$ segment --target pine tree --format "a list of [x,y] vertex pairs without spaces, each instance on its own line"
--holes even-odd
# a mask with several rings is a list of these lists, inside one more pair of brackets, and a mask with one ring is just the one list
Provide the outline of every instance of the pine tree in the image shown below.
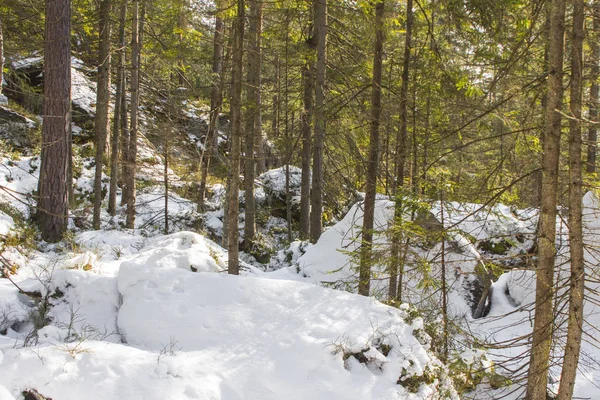
[[68,181],[71,103],[71,85],[70,0],[46,0],[44,63],[45,68],[41,164],[38,191],[38,221],[43,239],[50,242],[56,242],[61,239],[67,228],[69,210],[68,193],[68,187],[72,186]]

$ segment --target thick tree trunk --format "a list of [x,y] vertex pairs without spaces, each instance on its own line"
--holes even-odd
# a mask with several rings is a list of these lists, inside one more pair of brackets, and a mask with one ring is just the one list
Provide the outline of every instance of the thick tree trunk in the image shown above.
[[244,24],[245,5],[243,0],[237,0],[237,14],[235,22],[234,37],[234,44],[232,64],[232,89],[231,112],[231,120],[232,126],[230,138],[231,143],[229,180],[227,201],[228,201],[227,219],[228,229],[228,273],[238,275],[240,270],[239,265],[239,239],[238,225],[239,203],[239,190],[240,184],[239,180],[242,130],[241,109],[242,85],[243,59]]
[[300,202],[300,230],[299,234],[301,240],[308,240],[310,232],[310,179],[311,173],[310,168],[312,128],[314,79],[312,72],[312,63],[309,56],[306,61],[302,69],[303,99],[303,111],[301,117],[302,151],[301,195]]
[[[403,219],[402,194],[398,192],[398,188],[404,186],[404,167],[406,159],[406,142],[408,118],[407,108],[410,71],[410,65],[412,42],[413,21],[414,17],[412,0],[407,0],[406,9],[407,20],[406,27],[404,53],[401,88],[400,93],[399,128],[396,140],[396,176],[393,182],[392,193],[395,198],[394,223],[396,225]],[[398,265],[401,261],[400,250],[402,239],[402,235],[400,229],[396,226],[392,233],[390,265],[390,282],[388,290],[388,295],[390,299],[394,299],[401,293],[401,288],[397,290],[397,281],[402,282],[402,277],[398,277],[399,272],[404,270]]]
[[122,0],[119,24],[119,45],[117,67],[117,74],[115,102],[113,121],[113,126],[111,140],[110,177],[109,194],[108,211],[113,217],[116,213],[116,205],[118,177],[119,159],[119,144],[120,136],[119,132],[121,128],[122,107],[124,107],[123,100],[123,93],[125,89],[124,75],[125,55],[125,23],[127,11],[127,0]]
[[[600,32],[600,0],[595,0],[592,5],[593,25],[592,31],[594,34],[589,42],[591,50],[591,60],[590,77],[591,83],[589,99],[589,120],[596,122],[599,114],[598,109],[600,101],[600,93],[598,81],[600,77],[600,45],[597,34]],[[587,154],[586,171],[589,173],[596,173],[597,134],[598,130],[596,123],[589,124],[587,140],[588,141]]]
[[315,10],[315,26],[317,41],[316,79],[315,84],[315,132],[313,154],[313,171],[311,193],[310,239],[312,243],[316,243],[321,235],[322,229],[323,197],[323,158],[326,123],[325,107],[327,47],[327,0],[314,0]]
[[248,38],[248,51],[246,103],[245,130],[245,160],[244,165],[245,169],[244,176],[245,206],[244,247],[247,252],[251,250],[256,230],[255,213],[254,185],[255,175],[255,143],[257,138],[261,133],[257,131],[257,117],[260,113],[259,105],[260,99],[260,70],[261,66],[259,42],[259,38],[261,35],[261,18],[262,0],[250,0]]
[[135,229],[136,207],[136,192],[135,183],[136,167],[138,124],[139,94],[139,68],[141,51],[139,18],[140,14],[139,9],[139,0],[133,0],[133,6],[132,29],[132,40],[131,44],[132,48],[131,87],[131,117],[129,137],[129,144],[127,164],[127,176],[125,177],[127,193],[126,227],[130,229]]
[[213,46],[212,73],[211,104],[209,120],[209,125],[201,162],[201,177],[199,197],[199,211],[204,212],[204,202],[209,165],[211,160],[218,149],[215,144],[218,143],[217,132],[217,121],[221,110],[222,100],[222,87],[221,83],[223,60],[223,43],[224,23],[219,13],[217,13],[215,21],[215,28]]
[[110,65],[111,61],[110,48],[110,38],[111,24],[110,20],[111,8],[111,0],[102,0],[100,8],[100,20],[99,33],[100,39],[98,55],[97,90],[95,124],[95,142],[96,146],[95,163],[94,197],[93,220],[93,229],[100,229],[101,221],[100,221],[102,205],[102,174],[107,137],[109,129],[110,75]]
[[71,102],[71,89],[70,0],[46,0],[44,63],[45,67],[41,165],[39,182],[38,219],[43,239],[50,242],[58,242],[68,227],[68,178]]
[[526,399],[531,400],[545,400],[547,391],[548,371],[553,328],[553,301],[554,279],[557,200],[558,172],[561,132],[561,113],[563,88],[562,84],[563,72],[563,54],[565,23],[565,0],[553,0],[551,4],[549,50],[549,73],[547,91],[546,120],[545,118],[542,164],[542,190],[538,245],[538,267],[536,281],[535,315],[530,362],[529,366]]
[[381,98],[381,91],[384,30],[384,1],[380,0],[375,7],[375,18],[376,36],[374,46],[373,71],[372,82],[371,105],[370,137],[369,152],[363,222],[361,256],[359,270],[359,277],[358,294],[365,296],[369,296],[372,258],[372,246],[374,223],[374,217],[379,158],[380,146],[379,140],[380,132]]
[[569,176],[570,180],[569,195],[569,227],[570,261],[571,274],[569,288],[569,310],[567,339],[561,376],[558,399],[568,400],[572,399],[579,359],[583,326],[583,308],[585,275],[584,262],[582,215],[582,128],[581,124],[582,108],[582,81],[583,59],[584,21],[584,0],[574,0],[571,63],[571,81],[570,104],[571,112],[569,146]]

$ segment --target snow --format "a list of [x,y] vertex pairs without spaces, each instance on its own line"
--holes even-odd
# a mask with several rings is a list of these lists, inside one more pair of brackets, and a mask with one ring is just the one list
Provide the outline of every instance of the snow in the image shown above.
[[[272,169],[263,173],[264,174],[259,175],[258,180],[261,181],[265,189],[274,193],[285,193],[286,171],[286,167],[279,167],[281,168]],[[289,166],[289,172],[290,176],[289,185],[292,192],[300,188],[301,182],[301,168],[294,166]]]
[[[16,346],[31,327],[26,324],[15,325],[0,343],[0,382],[12,396],[33,387],[46,396],[68,400],[84,396],[89,399],[282,399],[326,398],[331,399],[436,399],[438,390],[452,390],[440,364],[412,334],[423,325],[419,319],[407,324],[407,311],[386,306],[372,299],[301,282],[266,278],[256,272],[242,276],[223,275],[225,250],[201,235],[185,232],[145,239],[126,231],[83,232],[73,239],[79,248],[76,252],[42,254],[45,260],[62,257],[46,275],[31,279],[24,264],[15,279],[28,290],[59,294],[51,299],[50,324],[38,331],[38,344],[27,347]],[[399,379],[441,369],[440,381],[419,387],[416,393],[411,393],[395,382]],[[0,280],[0,305],[13,304],[28,310],[32,309],[6,280]],[[344,353],[361,352],[373,360],[373,365],[360,364],[352,357],[344,361]],[[376,347],[381,343],[392,345],[392,351],[385,357]],[[74,266],[82,263],[91,263],[91,270]],[[118,244],[123,245],[118,255],[112,250]]]

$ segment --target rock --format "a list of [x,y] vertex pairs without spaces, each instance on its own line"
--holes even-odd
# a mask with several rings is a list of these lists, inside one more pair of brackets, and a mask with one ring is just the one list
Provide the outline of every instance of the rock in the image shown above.
[[42,395],[34,389],[29,389],[31,390],[24,391],[22,392],[23,398],[25,400],[52,400],[51,398],[47,397],[46,397]]

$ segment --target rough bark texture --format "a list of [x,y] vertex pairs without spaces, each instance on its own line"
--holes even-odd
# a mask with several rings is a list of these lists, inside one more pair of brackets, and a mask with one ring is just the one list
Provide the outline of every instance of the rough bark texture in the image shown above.
[[547,86],[547,99],[542,162],[542,190],[538,245],[538,269],[536,275],[536,290],[535,313],[531,353],[529,366],[526,399],[531,400],[545,400],[547,391],[548,371],[553,328],[553,307],[554,271],[556,250],[555,246],[556,230],[558,169],[559,162],[561,130],[561,116],[560,112],[562,104],[563,51],[564,41],[565,0],[553,0],[551,4],[549,47],[549,74]]
[[255,177],[255,139],[261,134],[257,131],[257,117],[260,113],[259,102],[260,104],[260,81],[259,79],[261,63],[260,57],[259,38],[261,35],[261,18],[262,0],[250,0],[248,36],[247,77],[245,128],[245,158],[244,165],[245,169],[244,176],[245,206],[244,247],[246,251],[250,251],[253,243],[256,230],[255,213],[254,183]]
[[125,23],[127,11],[127,0],[123,0],[121,5],[119,25],[119,45],[117,67],[117,75],[113,126],[111,140],[110,177],[109,194],[108,211],[110,215],[114,216],[116,212],[117,182],[118,182],[119,146],[121,124],[122,108],[126,106],[123,103],[123,93],[125,88],[124,77],[125,53]]
[[299,234],[301,240],[308,240],[310,231],[310,174],[311,143],[312,129],[314,80],[312,72],[312,64],[308,58],[302,70],[303,98],[303,111],[301,115],[302,153],[301,193],[300,204],[300,221]]
[[231,141],[229,181],[227,198],[228,206],[227,214],[228,234],[228,274],[239,275],[239,239],[238,225],[239,203],[239,190],[240,184],[239,179],[242,129],[241,111],[243,57],[244,23],[245,5],[243,0],[237,0],[237,14],[235,22],[234,39],[234,46],[232,64],[232,85],[231,118],[232,127],[230,141]]
[[45,67],[41,164],[39,184],[38,219],[43,239],[50,242],[56,242],[60,240],[67,228],[68,216],[68,178],[71,96],[71,57],[70,34],[70,0],[47,0],[46,5],[44,63]]
[[581,123],[582,109],[582,81],[583,59],[584,19],[584,0],[575,0],[573,4],[573,19],[571,65],[571,80],[570,107],[571,111],[569,145],[569,226],[570,262],[571,273],[569,285],[569,309],[567,338],[562,369],[558,398],[568,400],[572,398],[579,359],[583,326],[584,278],[585,280],[582,216],[582,131]]
[[[599,97],[600,93],[598,82],[600,75],[600,45],[597,34],[600,30],[600,1],[596,0],[593,4],[592,8],[593,22],[593,27],[592,32],[596,33],[588,43],[591,49],[590,60],[591,65],[590,72],[590,77],[591,83],[589,99],[589,120],[594,121],[598,120],[598,109],[600,101]],[[598,129],[596,124],[589,124],[587,140],[588,140],[587,154],[586,171],[589,173],[596,173],[597,135]]]
[[111,61],[110,48],[110,38],[111,24],[110,20],[111,8],[111,0],[102,0],[100,7],[100,19],[99,34],[100,38],[98,55],[97,88],[95,126],[95,143],[96,147],[95,162],[93,223],[93,229],[100,229],[100,223],[102,204],[102,174],[107,137],[109,129],[110,75],[110,65]]
[[326,52],[327,46],[327,0],[314,0],[315,8],[315,25],[317,41],[317,55],[316,70],[315,93],[315,127],[313,155],[313,170],[311,194],[310,241],[315,244],[321,235],[322,229],[323,195],[323,159],[325,132],[326,126],[325,106],[326,62],[327,56]]
[[381,98],[382,64],[382,59],[384,35],[384,23],[383,19],[384,11],[384,1],[382,0],[375,5],[375,18],[374,25],[376,28],[376,36],[374,46],[373,71],[372,82],[371,105],[370,137],[366,187],[365,193],[361,255],[359,270],[359,275],[358,294],[368,297],[370,289],[371,266],[372,262],[372,247],[376,193],[380,146],[379,140],[380,132]]
[[210,161],[213,156],[218,150],[215,145],[217,134],[217,123],[222,103],[222,87],[221,82],[223,59],[223,39],[224,25],[223,20],[218,13],[215,22],[215,27],[213,47],[212,69],[213,77],[211,92],[211,104],[209,121],[209,125],[201,162],[201,177],[199,199],[199,212],[204,211],[204,202],[208,172]]
[[[403,213],[402,200],[398,191],[398,187],[402,187],[404,183],[404,166],[406,158],[406,138],[408,118],[407,110],[410,69],[410,64],[412,41],[413,19],[413,0],[407,0],[406,9],[407,20],[406,27],[401,89],[400,92],[400,125],[396,140],[396,176],[393,182],[392,189],[392,193],[395,197],[394,221],[399,222]],[[389,299],[394,299],[402,292],[401,288],[397,289],[397,282],[402,282],[402,277],[398,278],[399,271],[403,270],[399,265],[401,259],[400,254],[402,238],[400,229],[397,228],[393,230],[393,237],[391,245],[390,274],[390,282],[388,292]]]
[[133,0],[133,7],[132,30],[132,40],[131,44],[132,48],[131,87],[131,116],[129,136],[129,143],[127,163],[127,174],[125,178],[126,183],[127,195],[126,228],[132,229],[135,227],[136,209],[136,192],[135,185],[136,165],[137,145],[138,123],[139,93],[139,73],[140,51],[139,28],[139,0]]

